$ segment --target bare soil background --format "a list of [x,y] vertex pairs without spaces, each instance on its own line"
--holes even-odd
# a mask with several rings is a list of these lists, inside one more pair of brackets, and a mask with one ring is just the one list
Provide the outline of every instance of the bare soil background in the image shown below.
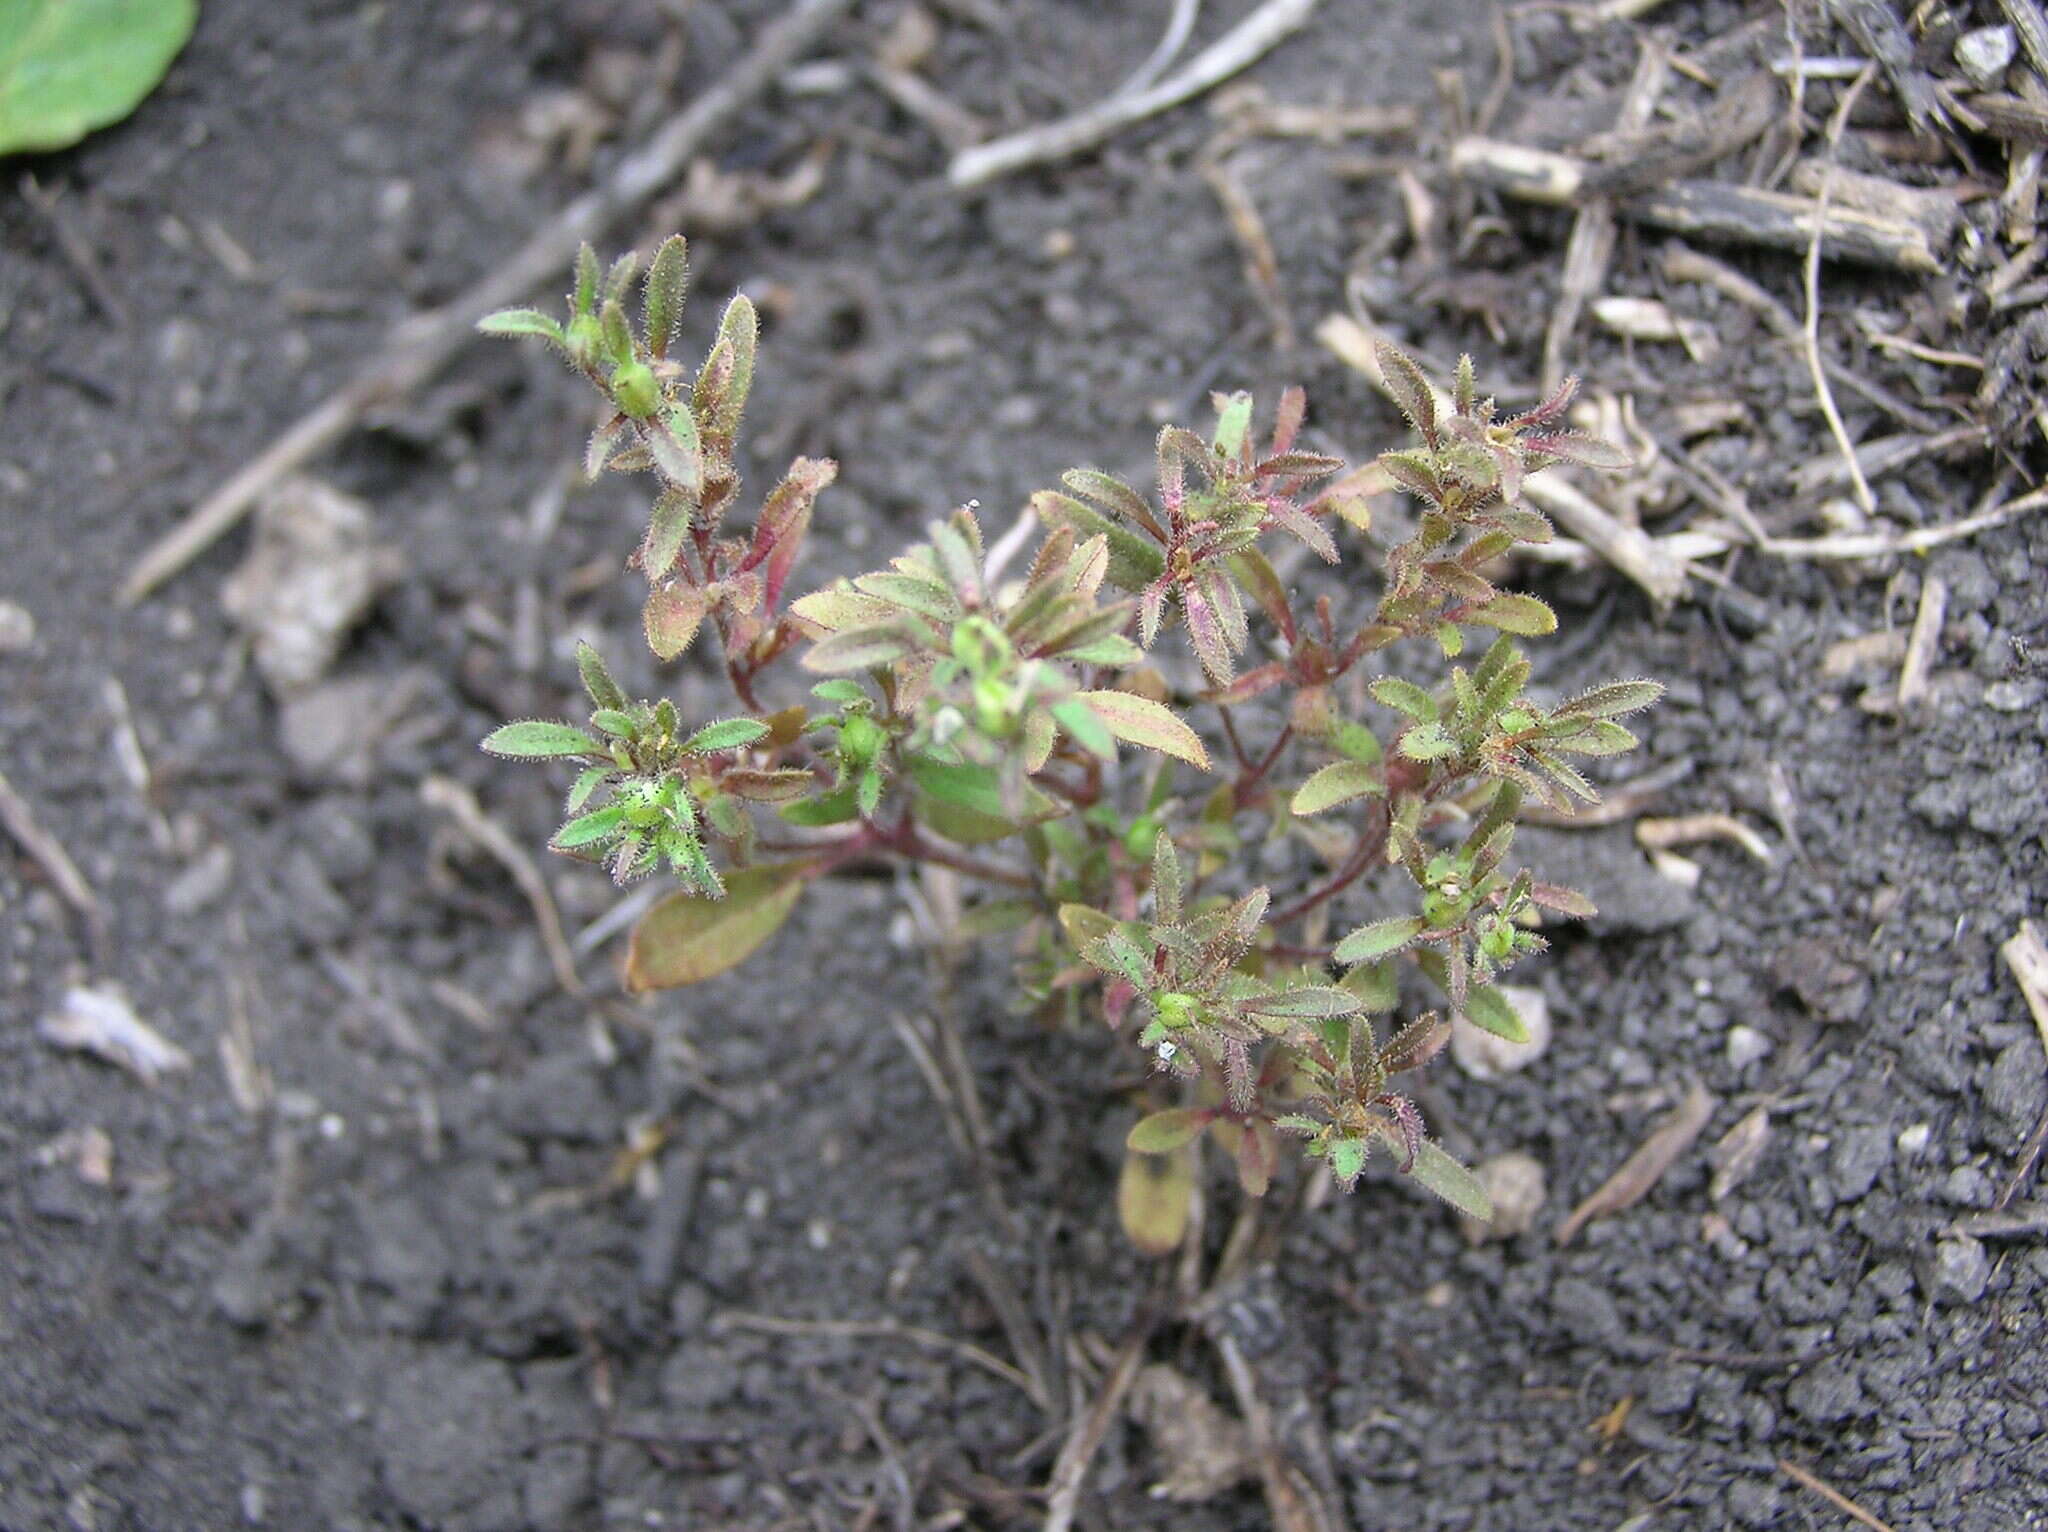
[[[520,347],[486,345],[316,468],[365,502],[403,570],[286,726],[218,596],[246,532],[131,611],[111,594],[144,545],[373,350],[393,322],[473,280],[632,138],[730,67],[775,5],[610,0],[417,6],[208,0],[192,46],[136,117],[0,191],[0,589],[34,619],[34,639],[0,658],[0,763],[107,905],[101,952],[28,856],[0,851],[0,1529],[1036,1526],[1053,1454],[1157,1280],[1117,1233],[1118,1061],[1107,1036],[1051,1036],[1006,1010],[999,950],[940,974],[883,879],[831,884],[750,966],[700,989],[626,1003],[595,953],[585,1000],[559,989],[518,888],[419,796],[429,773],[456,778],[524,845],[545,839],[556,786],[475,752],[493,722],[566,704],[577,635],[633,656],[638,616],[619,566],[641,511],[630,485],[562,488],[589,410],[573,380]],[[1694,847],[1694,888],[1653,872],[1626,827],[1532,832],[1533,858],[1604,907],[1526,973],[1549,997],[1557,1038],[1528,1071],[1488,1082],[1436,1065],[1424,1105],[1455,1149],[1541,1160],[1550,1199],[1528,1235],[1472,1248],[1444,1209],[1387,1178],[1294,1214],[1220,1321],[1252,1364],[1287,1455],[1335,1516],[1360,1529],[1842,1528],[1847,1518],[1779,1466],[1803,1466],[1900,1532],[2048,1526],[2048,1220],[1978,1240],[1954,1229],[2000,1196],[2048,1105],[2043,1045],[1996,950],[2048,891],[2048,520],[2033,517],[1919,558],[1822,565],[1743,553],[1665,616],[1609,568],[1531,574],[1567,631],[1534,651],[1545,688],[1645,672],[1672,684],[1628,772],[1688,763],[1653,812],[1730,811],[1765,836],[1768,866],[1725,841]],[[742,285],[770,315],[751,415],[756,486],[795,451],[840,458],[803,576],[852,570],[970,497],[997,523],[1080,461],[1142,477],[1159,420],[1197,417],[1210,388],[1308,386],[1314,443],[1364,460],[1397,428],[1367,384],[1307,337],[1354,298],[1433,357],[1473,350],[1487,379],[1534,378],[1570,214],[1499,204],[1447,176],[1447,69],[1473,111],[1494,90],[1501,26],[1514,45],[1495,130],[1534,138],[1606,123],[1641,34],[1459,0],[1336,0],[1245,77],[1271,104],[1413,106],[1414,135],[1254,139],[1233,161],[1271,236],[1293,351],[1281,349],[1198,157],[1220,128],[1208,102],[1178,109],[1077,160],[954,193],[934,133],[870,85],[866,66],[904,8],[877,0],[719,140],[726,189],[619,231],[645,248],[680,217],[696,257],[690,345]],[[1823,526],[1792,470],[1833,453],[1801,357],[1725,296],[1661,276],[1664,236],[1624,226],[1608,290],[1661,299],[1719,339],[1711,359],[1583,327],[1567,355],[1654,430],[1703,400],[1735,411],[1702,452],[1783,536]],[[920,76],[993,129],[1046,119],[1114,90],[1164,30],[1167,3],[933,0]],[[1830,353],[1941,421],[1971,420],[1974,375],[1876,350],[1849,317],[1958,312],[1947,346],[1977,353],[2039,311],[1955,308],[1958,266],[1926,278],[1827,265]],[[1082,1526],[1266,1526],[1257,1480],[1185,1506],[1146,1493],[1169,1467],[1149,1434],[1117,1420],[1089,1477]],[[996,1219],[888,1015],[960,1015],[1014,1221]],[[153,1086],[38,1037],[69,983],[113,979],[193,1064]],[[1715,1099],[1705,1131],[1646,1200],[1557,1248],[1552,1231],[1697,1080]],[[2010,450],[1924,458],[1876,486],[1890,525],[1952,522],[2040,457],[2015,430]],[[1907,717],[1877,709],[1897,665],[1827,670],[1831,645],[1910,624],[1926,578],[1949,588],[1930,702]],[[763,1328],[742,1316],[909,1326],[1013,1358],[1003,1293],[1015,1291],[1057,1386],[1048,1411],[959,1349],[868,1328]],[[1778,9],[1707,2],[1657,8],[1659,36],[1685,52]],[[1714,1201],[1708,1149],[1761,1102],[1772,1136],[1749,1178]],[[1231,1402],[1205,1339],[1168,1323],[1147,1350]],[[546,868],[574,933],[612,904],[600,875]],[[1800,313],[1797,255],[1735,251],[1725,258]],[[719,696],[696,656],[670,676],[624,667],[704,715]],[[731,197],[796,173],[819,150],[809,198],[763,212]],[[1438,205],[1440,240],[1416,241],[1394,164]],[[1843,395],[1852,437],[1893,426],[1866,398]],[[93,252],[106,297],[60,249],[60,226]],[[1220,1245],[1236,1193],[1216,1186],[1209,1239]],[[1856,50],[1812,15],[1806,50]],[[1206,6],[1198,44],[1242,11]]]

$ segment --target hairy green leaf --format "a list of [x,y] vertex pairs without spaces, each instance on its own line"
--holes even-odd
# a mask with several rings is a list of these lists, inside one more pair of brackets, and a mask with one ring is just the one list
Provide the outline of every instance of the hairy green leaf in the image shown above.
[[1193,729],[1164,705],[1131,693],[1109,690],[1079,692],[1078,699],[1090,706],[1118,739],[1177,758],[1206,771],[1210,764],[1205,748]]
[[511,759],[541,759],[600,754],[603,747],[585,731],[566,724],[542,720],[526,720],[506,724],[493,731],[480,744],[487,753]]
[[1468,987],[1463,1015],[1482,1029],[1513,1043],[1523,1044],[1530,1041],[1530,1035],[1525,1024],[1503,992],[1497,987],[1486,983]]
[[702,727],[682,743],[681,748],[685,754],[722,752],[750,745],[765,737],[770,732],[766,723],[750,718],[735,718],[716,721]]
[[1368,688],[1372,696],[1383,704],[1421,723],[1435,723],[1440,716],[1438,706],[1431,694],[1413,683],[1396,677],[1386,676],[1375,680]]
[[[1417,1182],[1459,1211],[1483,1223],[1493,1219],[1493,1207],[1484,1187],[1473,1173],[1433,1141],[1425,1139],[1416,1146],[1415,1158],[1410,1173]],[[1398,1152],[1405,1153],[1405,1146],[1391,1132],[1388,1137]]]
[[600,653],[587,642],[579,640],[576,649],[576,659],[582,683],[594,707],[619,709],[626,707],[628,699],[613,679]]
[[804,654],[802,662],[807,669],[821,673],[845,673],[875,669],[890,664],[911,654],[917,647],[907,635],[894,627],[867,627],[838,632],[820,642]]
[[1244,1002],[1244,1010],[1264,1016],[1311,1019],[1348,1016],[1362,1009],[1360,998],[1345,988],[1329,986],[1306,986],[1278,992]]
[[1384,770],[1381,766],[1346,760],[1324,766],[1311,775],[1295,793],[1291,806],[1296,816],[1310,816],[1363,796],[1381,794],[1386,791]]
[[1649,707],[1660,699],[1665,689],[1659,682],[1643,679],[1633,679],[1611,683],[1594,689],[1570,700],[1556,708],[1551,716],[1560,720],[1568,717],[1613,718]]
[[566,344],[566,338],[560,324],[551,316],[534,308],[509,308],[488,314],[478,321],[476,327],[480,333],[497,336],[538,336],[559,344]]
[[1409,759],[1423,761],[1440,759],[1454,754],[1459,748],[1457,742],[1440,724],[1432,722],[1412,725],[1403,733],[1398,742],[1399,753]]
[[1521,593],[1502,593],[1466,614],[1469,621],[1521,636],[1540,636],[1553,633],[1557,626],[1556,614],[1548,605],[1537,597]]
[[626,825],[626,807],[615,803],[572,818],[559,829],[549,843],[557,851],[569,851],[599,843],[618,835]]
[[657,358],[665,356],[681,316],[688,285],[687,245],[682,235],[675,233],[662,242],[649,268],[644,292],[643,323],[645,341],[649,351]]
[[1421,915],[1388,918],[1356,929],[1338,943],[1332,954],[1333,961],[1346,966],[1378,959],[1402,950],[1413,942],[1426,929],[1426,922]]

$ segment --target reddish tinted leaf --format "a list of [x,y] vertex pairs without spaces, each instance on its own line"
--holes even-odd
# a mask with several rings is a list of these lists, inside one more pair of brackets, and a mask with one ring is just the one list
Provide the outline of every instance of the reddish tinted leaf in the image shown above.
[[662,900],[635,926],[627,956],[624,980],[628,993],[685,986],[707,979],[738,965],[762,945],[788,917],[806,885],[803,863],[783,863],[737,870],[726,877],[726,896],[720,900],[679,893]]

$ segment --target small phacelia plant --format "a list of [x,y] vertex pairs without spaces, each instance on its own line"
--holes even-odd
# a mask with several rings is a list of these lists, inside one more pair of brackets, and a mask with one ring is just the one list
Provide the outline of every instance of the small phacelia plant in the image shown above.
[[[484,331],[544,338],[609,401],[585,466],[653,475],[658,490],[633,564],[646,582],[644,636],[657,658],[672,661],[709,629],[740,713],[686,724],[671,701],[627,698],[595,650],[579,648],[588,722],[509,722],[483,741],[493,754],[576,766],[555,850],[605,865],[622,882],[666,867],[684,885],[641,919],[626,964],[634,990],[694,982],[739,963],[789,918],[808,884],[847,864],[884,857],[951,867],[988,885],[975,926],[1010,934],[1022,1002],[1060,1020],[1098,1016],[1149,1059],[1148,1110],[1128,1136],[1134,1163],[1177,1168],[1126,1180],[1125,1223],[1142,1245],[1166,1249],[1178,1238],[1191,1146],[1206,1135],[1254,1197],[1269,1188],[1289,1135],[1349,1189],[1374,1151],[1465,1212],[1489,1216],[1478,1180],[1433,1141],[1398,1079],[1442,1050],[1454,1016],[1513,1041],[1527,1034],[1496,979],[1544,946],[1543,921],[1592,913],[1583,895],[1542,881],[1510,856],[1519,812],[1532,799],[1560,809],[1596,796],[1572,760],[1626,752],[1637,742],[1618,720],[1659,697],[1655,681],[1621,680],[1551,707],[1533,700],[1520,644],[1557,626],[1545,603],[1496,583],[1506,554],[1553,532],[1519,496],[1524,476],[1558,462],[1619,468],[1622,455],[1561,425],[1572,385],[1527,413],[1503,417],[1462,360],[1447,395],[1392,347],[1379,354],[1389,389],[1420,441],[1380,456],[1381,471],[1420,504],[1413,531],[1387,553],[1374,591],[1337,581],[1304,606],[1267,554],[1284,539],[1337,566],[1371,516],[1340,462],[1297,446],[1306,405],[1291,389],[1262,434],[1249,395],[1218,396],[1214,432],[1162,431],[1153,492],[1080,468],[1030,501],[1040,540],[1017,574],[991,555],[975,514],[956,509],[886,567],[790,600],[787,584],[833,462],[798,457],[740,532],[735,445],[755,364],[757,319],[743,295],[729,303],[707,357],[692,373],[669,357],[687,281],[683,240],[663,243],[647,272],[637,332],[626,314],[637,266],[580,256],[567,324],[532,309],[493,314]],[[1298,842],[1294,887],[1254,886],[1245,863],[1277,841]],[[1404,997],[1424,986],[1438,998],[1403,1021]],[[1179,633],[1194,666],[1160,652]]]

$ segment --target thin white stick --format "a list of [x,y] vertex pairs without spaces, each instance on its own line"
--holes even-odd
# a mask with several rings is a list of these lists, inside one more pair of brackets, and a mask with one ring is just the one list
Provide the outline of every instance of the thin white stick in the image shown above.
[[1076,154],[1102,143],[1123,128],[1196,97],[1249,66],[1308,20],[1320,0],[1268,0],[1257,10],[1177,72],[1145,90],[1113,96],[1072,116],[974,147],[955,156],[948,169],[948,181],[957,188],[969,189],[1023,168]]
[[1154,50],[1140,66],[1113,92],[1113,96],[1121,96],[1142,91],[1153,85],[1177,57],[1191,35],[1201,7],[1201,0],[1176,0],[1167,28]]

